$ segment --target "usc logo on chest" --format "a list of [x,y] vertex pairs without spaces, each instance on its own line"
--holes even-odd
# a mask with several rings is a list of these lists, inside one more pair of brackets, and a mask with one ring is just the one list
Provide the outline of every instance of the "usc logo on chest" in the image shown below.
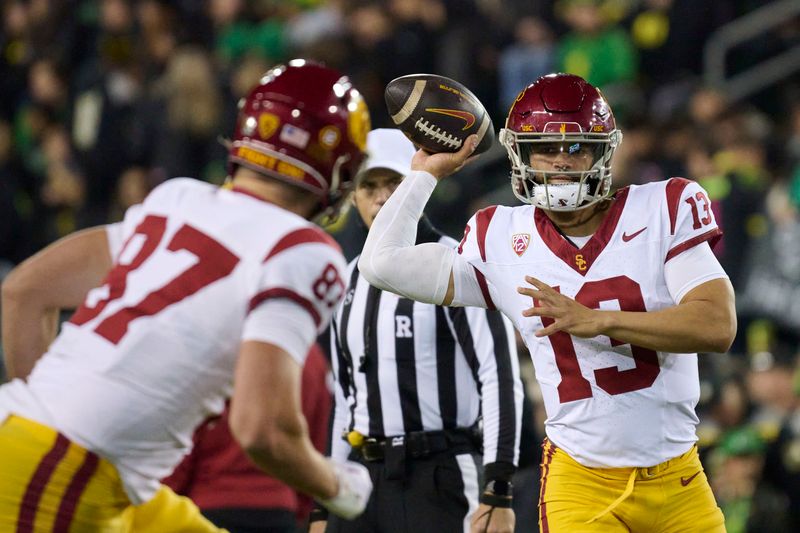
[[575,263],[579,270],[584,271],[587,269],[587,263],[584,258],[582,254],[576,254],[575,257]]

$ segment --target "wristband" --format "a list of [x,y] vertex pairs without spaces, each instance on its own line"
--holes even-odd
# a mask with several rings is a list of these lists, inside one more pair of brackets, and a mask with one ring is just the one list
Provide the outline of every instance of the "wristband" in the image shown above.
[[308,521],[311,523],[319,521],[328,521],[328,513],[327,509],[323,508],[316,507],[310,512]]
[[480,495],[480,503],[493,507],[504,508],[511,508],[513,500],[513,485],[510,481],[496,480],[491,480],[487,483],[483,493]]

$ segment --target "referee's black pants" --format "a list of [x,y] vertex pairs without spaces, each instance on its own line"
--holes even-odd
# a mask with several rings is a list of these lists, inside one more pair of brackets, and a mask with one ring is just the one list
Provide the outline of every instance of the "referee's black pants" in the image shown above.
[[365,465],[369,470],[374,488],[366,509],[362,515],[350,521],[330,515],[325,533],[468,533],[471,515],[478,507],[479,477],[482,473],[480,456],[475,453],[461,453],[457,455],[447,451],[434,454],[424,458],[405,458],[405,463],[398,473],[397,465],[388,460],[369,462],[364,460],[359,452],[353,450],[350,459]]

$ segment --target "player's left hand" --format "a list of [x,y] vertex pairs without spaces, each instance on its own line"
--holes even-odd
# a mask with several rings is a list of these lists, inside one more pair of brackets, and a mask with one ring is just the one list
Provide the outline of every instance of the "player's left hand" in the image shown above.
[[513,533],[515,525],[515,516],[513,510],[509,508],[492,507],[488,505],[481,503],[473,515],[471,526],[470,533]]
[[577,337],[590,338],[601,334],[601,326],[598,319],[599,311],[588,308],[575,300],[562,294],[550,286],[531,276],[525,276],[525,280],[534,287],[518,287],[517,292],[532,298],[540,304],[524,310],[522,314],[527,317],[539,316],[552,318],[554,322],[534,334],[538,337],[548,336],[559,331],[563,331]]

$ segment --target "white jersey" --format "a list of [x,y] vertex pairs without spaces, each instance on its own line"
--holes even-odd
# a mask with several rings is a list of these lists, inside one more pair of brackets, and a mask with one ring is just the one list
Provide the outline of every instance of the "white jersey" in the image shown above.
[[708,240],[711,244],[721,236],[706,193],[696,182],[676,179],[618,190],[607,216],[590,240],[578,248],[561,234],[542,211],[531,206],[513,207],[491,207],[477,213],[469,222],[459,252],[473,267],[488,307],[497,307],[515,323],[531,354],[547,411],[546,432],[549,439],[586,467],[642,467],[655,465],[686,452],[696,440],[695,428],[698,421],[694,408],[699,398],[697,355],[660,352],[627,344],[602,336],[584,340],[562,332],[537,339],[534,332],[551,323],[553,319],[521,316],[523,310],[532,306],[531,298],[518,294],[516,288],[527,285],[524,275],[533,276],[591,308],[608,310],[653,311],[676,305],[665,282],[665,263],[680,253]]
[[344,288],[341,275],[346,265],[337,244],[315,225],[294,214],[242,192],[226,190],[195,180],[182,178],[170,180],[154,190],[141,205],[129,209],[123,222],[109,227],[109,243],[115,264],[101,287],[92,290],[44,356],[38,362],[26,383],[18,379],[0,388],[0,421],[9,411],[53,427],[78,444],[110,460],[117,467],[133,504],[148,500],[191,447],[193,430],[207,417],[221,412],[230,393],[239,346],[243,340],[258,340],[268,326],[258,311],[261,303],[277,298],[298,303],[313,319],[320,333],[326,326]]

